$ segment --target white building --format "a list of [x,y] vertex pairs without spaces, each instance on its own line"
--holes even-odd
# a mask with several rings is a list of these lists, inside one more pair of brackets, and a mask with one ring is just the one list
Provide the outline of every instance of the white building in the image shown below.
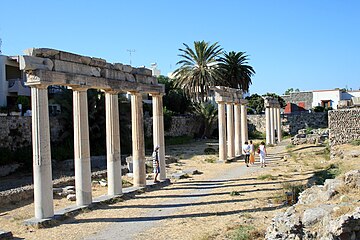
[[151,63],[150,68],[152,71],[152,75],[157,77],[161,75],[161,71],[157,68],[157,63]]
[[343,101],[348,101],[352,99],[354,97],[360,97],[360,90],[358,91],[344,91],[340,89],[336,89],[332,90],[316,90],[312,91],[313,95],[313,101],[312,106],[314,107],[318,106],[327,107],[332,107],[333,109],[337,109],[340,102]]
[[0,106],[15,106],[18,96],[30,96],[30,88],[24,85],[24,83],[26,80],[26,76],[23,71],[20,71],[18,62],[16,61],[16,57],[11,57],[3,55],[0,55]]

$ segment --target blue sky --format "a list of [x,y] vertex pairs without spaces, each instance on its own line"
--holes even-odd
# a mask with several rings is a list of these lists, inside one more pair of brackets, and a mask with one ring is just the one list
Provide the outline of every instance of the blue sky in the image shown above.
[[49,1],[35,1],[1,1],[0,8],[0,37],[3,41],[2,52],[6,55],[19,55],[25,49],[31,47],[45,47],[59,49],[84,55],[104,58],[109,62],[120,62],[128,64],[130,60],[128,49],[135,50],[132,56],[132,65],[139,66],[157,62],[163,75],[175,70],[179,52],[178,49],[183,47],[182,42],[192,45],[194,41],[204,40],[212,43],[217,42],[227,51],[245,51],[249,55],[250,63],[256,70],[250,92],[262,94],[268,92],[282,93],[289,88],[298,88],[302,90],[330,89],[347,87],[356,90],[360,88],[360,1],[353,0],[273,0],[232,1],[228,0],[217,1],[211,0],[185,0],[177,1],[165,0],[141,1],[137,0],[117,1],[73,0]]

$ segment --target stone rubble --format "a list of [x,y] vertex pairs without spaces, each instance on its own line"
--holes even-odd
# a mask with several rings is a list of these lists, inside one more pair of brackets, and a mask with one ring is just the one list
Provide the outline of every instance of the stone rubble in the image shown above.
[[329,129],[324,129],[318,128],[320,129],[313,129],[308,133],[307,134],[307,129],[302,129],[298,130],[298,134],[295,135],[291,140],[292,145],[311,144],[323,143],[326,141],[325,140],[329,139]]
[[[326,240],[345,239],[353,240],[360,239],[360,207],[354,207],[354,203],[359,199],[352,199],[345,195],[339,196],[340,189],[344,187],[352,188],[360,188],[360,170],[355,170],[347,172],[343,178],[331,179],[327,179],[323,186],[316,185],[303,191],[300,195],[298,203],[288,208],[285,213],[281,213],[274,217],[271,224],[268,228],[266,234],[265,239],[269,240],[286,239],[301,239],[305,240],[314,239]],[[337,217],[334,213],[341,212],[341,208],[349,208],[350,211]]]

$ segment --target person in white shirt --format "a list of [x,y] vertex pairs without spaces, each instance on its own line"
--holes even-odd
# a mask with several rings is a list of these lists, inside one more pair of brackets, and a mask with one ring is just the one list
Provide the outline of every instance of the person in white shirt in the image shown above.
[[248,168],[249,166],[249,161],[251,148],[250,147],[248,144],[248,142],[246,141],[243,146],[243,151],[245,155],[245,163]]
[[260,158],[261,167],[266,167],[265,161],[267,153],[265,145],[264,141],[263,143],[262,141],[259,147],[258,151]]

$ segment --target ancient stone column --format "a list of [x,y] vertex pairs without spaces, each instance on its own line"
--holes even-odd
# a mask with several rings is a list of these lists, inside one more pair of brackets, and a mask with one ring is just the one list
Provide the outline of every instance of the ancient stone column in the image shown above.
[[121,164],[120,138],[119,117],[118,92],[105,92],[106,118],[106,135],[107,157],[107,177],[108,191],[108,195],[118,195],[122,194]]
[[217,101],[218,107],[218,119],[219,139],[219,160],[222,161],[226,161],[227,159],[226,139],[226,129],[225,110],[225,103],[220,101],[218,103]]
[[266,144],[270,144],[271,142],[270,136],[271,134],[271,130],[270,123],[271,125],[270,118],[270,107],[265,107],[265,111],[266,125]]
[[91,204],[92,200],[91,175],[90,149],[89,142],[89,134],[88,113],[87,88],[73,88],[73,105],[74,127],[74,145],[75,177],[76,199],[76,204],[79,206],[87,205]]
[[274,108],[272,105],[270,108],[270,143],[273,144],[275,143],[275,123]]
[[235,133],[235,155],[238,156],[242,155],[242,151],[241,132],[241,108],[239,103],[235,103],[234,108],[234,115]]
[[31,86],[32,121],[32,134],[33,156],[33,167],[34,189],[34,197],[35,219],[41,219],[53,217],[54,213],[53,202],[53,195],[52,178],[51,159],[50,136],[48,104],[48,97],[47,86],[43,85],[36,86]]
[[277,127],[278,125],[277,130],[278,141],[279,143],[282,139],[282,134],[281,129],[282,131],[281,121],[280,106],[277,109]]
[[245,101],[241,103],[241,131],[242,135],[241,136],[242,140],[242,144],[246,141],[248,141],[248,134],[247,117],[247,110],[246,103]]
[[134,186],[141,187],[146,186],[146,179],[145,158],[144,135],[143,111],[142,97],[141,93],[137,92],[131,92],[131,108],[132,130],[132,151],[133,169],[134,183],[133,181]]
[[227,146],[228,157],[232,160],[235,156],[235,152],[234,137],[234,120],[233,107],[233,103],[229,103],[226,103],[227,111],[227,135],[228,139]]
[[163,103],[162,94],[151,94],[152,98],[153,110],[153,140],[154,146],[160,146],[159,153],[158,153],[160,168],[160,179],[162,180],[166,179],[166,174],[165,153],[165,149],[164,130],[163,109]]

